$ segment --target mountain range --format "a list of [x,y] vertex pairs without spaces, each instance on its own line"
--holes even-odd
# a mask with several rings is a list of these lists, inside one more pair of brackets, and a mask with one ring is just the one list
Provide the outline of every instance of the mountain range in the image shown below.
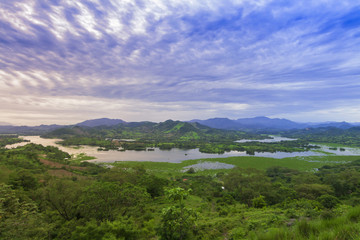
[[210,127],[223,129],[234,130],[286,130],[297,129],[310,128],[329,127],[333,127],[345,129],[360,125],[356,123],[338,122],[333,122],[311,123],[300,123],[292,121],[287,119],[271,118],[261,116],[261,117],[248,118],[244,118],[233,120],[226,118],[213,118],[205,120],[192,120],[189,122],[197,122]]
[[[297,129],[327,127],[333,127],[345,129],[360,125],[360,123],[336,122],[306,123],[300,123],[285,119],[262,117],[255,117],[253,118],[242,118],[234,120],[226,118],[213,118],[204,120],[195,119],[187,122],[196,122],[209,127],[213,128],[231,130],[254,131],[277,131],[295,129]],[[96,119],[88,120],[72,125],[44,125],[29,127],[31,126],[22,126],[0,125],[0,133],[5,134],[25,134],[30,135],[41,134],[52,131],[56,129],[71,126],[89,127],[108,126],[115,126],[121,124],[130,124],[130,123],[120,119],[99,118],[101,119]]]

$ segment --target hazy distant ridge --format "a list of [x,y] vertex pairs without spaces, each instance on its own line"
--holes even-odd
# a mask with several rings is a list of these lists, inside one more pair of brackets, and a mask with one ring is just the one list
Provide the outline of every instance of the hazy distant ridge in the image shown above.
[[101,118],[99,119],[87,120],[77,124],[75,125],[80,126],[94,127],[101,126],[112,126],[117,125],[122,123],[126,123],[126,122],[120,119],[113,119],[105,118]]
[[[252,118],[242,118],[234,120],[226,118],[214,118],[203,120],[195,119],[188,122],[197,122],[203,125],[213,128],[229,130],[281,130],[300,129],[307,128],[330,127],[345,129],[360,125],[359,123],[337,122],[309,123],[300,123],[285,119],[262,117],[256,117]],[[0,133],[6,134],[11,133],[34,135],[41,134],[60,128],[70,126],[92,127],[107,126],[115,126],[121,124],[139,124],[144,122],[136,122],[130,123],[120,119],[99,118],[101,119],[93,119],[70,125],[57,125],[55,124],[51,125],[29,126],[14,126],[10,125],[4,126],[0,126]]]
[[331,127],[335,127],[345,129],[353,127],[359,124],[352,124],[345,122],[336,122],[314,123],[300,123],[285,119],[262,117],[255,117],[253,118],[244,118],[233,120],[226,118],[213,118],[205,120],[192,120],[189,122],[197,122],[204,125],[215,128],[223,129],[236,130],[280,130],[301,129],[306,128]]

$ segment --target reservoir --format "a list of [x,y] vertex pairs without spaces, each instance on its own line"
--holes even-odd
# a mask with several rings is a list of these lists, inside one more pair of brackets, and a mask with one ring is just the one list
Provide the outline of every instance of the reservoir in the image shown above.
[[298,139],[295,139],[289,138],[278,136],[270,135],[271,139],[254,140],[248,139],[244,139],[236,141],[234,141],[239,143],[254,142],[260,142],[269,143],[273,142],[288,141],[293,141]]
[[[104,151],[97,151],[98,147],[93,146],[65,147],[56,143],[62,140],[60,139],[45,139],[38,136],[20,136],[24,139],[36,144],[40,144],[44,146],[53,146],[57,147],[61,150],[67,152],[72,155],[72,154],[77,155],[84,152],[86,155],[95,157],[96,159],[88,161],[93,162],[106,162],[108,163],[118,161],[141,161],[164,162],[178,163],[187,160],[213,158],[219,158],[239,156],[249,156],[246,152],[230,151],[223,154],[216,154],[202,153],[197,149],[182,149],[174,148],[170,150],[161,150],[155,147],[154,151],[140,151],[128,150],[123,152],[114,150]],[[326,151],[327,154],[342,155],[360,155],[360,149],[345,148],[345,151],[335,150],[331,150],[326,146],[321,145],[321,152],[317,151],[295,152],[290,153],[288,152],[277,152],[273,153],[267,152],[255,152],[255,156],[261,157],[282,158],[301,156],[324,156]],[[6,146],[8,148],[13,148],[19,146],[23,146],[29,142],[24,142]],[[288,139],[279,137],[276,140],[281,142]],[[266,139],[270,141],[274,139]]]

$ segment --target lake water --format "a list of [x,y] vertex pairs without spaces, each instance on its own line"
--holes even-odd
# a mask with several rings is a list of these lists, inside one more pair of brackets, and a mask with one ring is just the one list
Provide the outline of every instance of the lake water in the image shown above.
[[269,143],[273,142],[288,141],[293,141],[298,139],[295,139],[289,138],[278,136],[270,135],[271,139],[254,140],[248,139],[244,139],[236,141],[235,142],[243,143],[250,142],[260,142]]
[[[81,148],[66,147],[56,144],[62,139],[44,139],[37,136],[22,136],[22,138],[36,144],[41,144],[44,146],[54,146],[70,154],[76,154],[84,153],[90,156],[96,157],[96,159],[89,161],[94,162],[106,162],[108,163],[118,161],[142,161],[165,162],[179,163],[185,160],[212,158],[220,158],[238,156],[250,156],[244,152],[233,151],[222,154],[216,154],[202,153],[197,149],[191,149],[187,150],[174,148],[170,150],[161,150],[155,147],[154,151],[139,151],[129,150],[124,152],[111,150],[109,151],[97,151],[98,147],[88,146],[81,146]],[[277,152],[273,153],[267,152],[256,152],[254,156],[276,158],[283,158],[301,156],[323,156],[326,154],[319,152],[308,151],[306,152],[294,152],[290,153],[286,152]],[[329,150],[327,146],[322,146],[320,150],[334,154],[341,155],[360,155],[360,149],[345,148],[345,151],[341,151]],[[27,144],[27,142],[23,142],[7,146],[7,148],[11,148]],[[285,138],[276,137],[277,140],[283,141]]]
[[336,150],[332,149],[330,149],[330,147],[326,145],[317,145],[321,147],[318,150],[326,152],[334,155],[349,156],[355,156],[359,155],[360,157],[360,148],[342,147],[341,148],[344,150],[340,150],[340,147],[335,148],[337,149]]

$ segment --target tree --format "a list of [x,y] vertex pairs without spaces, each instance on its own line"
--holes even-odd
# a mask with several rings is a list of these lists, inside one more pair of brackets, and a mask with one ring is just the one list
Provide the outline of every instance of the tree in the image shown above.
[[261,195],[257,197],[252,200],[252,203],[253,207],[258,208],[262,208],[266,206],[266,202],[264,198],[265,197]]
[[11,189],[11,187],[4,184],[0,184],[0,239],[8,240],[15,239],[46,239],[50,230],[50,225],[44,220],[44,216],[39,212],[37,206],[32,200],[27,198],[23,196],[19,196],[19,191]]
[[144,188],[130,184],[119,185],[115,183],[107,182],[96,182],[92,184],[92,185],[85,189],[85,191],[82,197],[82,203],[80,207],[83,215],[90,218],[94,218],[100,221],[107,220],[113,221],[117,215],[125,215],[130,212],[134,213],[134,211],[141,210],[143,205],[148,201],[150,197]]
[[56,179],[49,182],[49,183],[43,191],[43,195],[45,200],[51,208],[55,210],[62,217],[66,220],[70,220],[76,217],[78,213],[78,208],[81,192],[82,191],[80,183],[65,179]]
[[321,196],[317,199],[325,208],[332,209],[336,207],[336,205],[340,203],[339,199],[334,196],[327,194]]
[[27,191],[36,189],[38,185],[38,181],[35,177],[29,170],[24,169],[14,173],[9,176],[9,184],[13,186],[13,188],[21,188]]
[[314,200],[322,195],[328,194],[332,194],[333,192],[331,186],[323,184],[318,184],[314,183],[316,184],[300,184],[295,186],[295,189],[299,197]]
[[267,195],[269,195],[269,189],[271,189],[271,182],[269,178],[265,175],[263,171],[258,170],[249,168],[249,169],[234,168],[233,170],[223,178],[224,182],[224,186],[227,191],[234,197],[234,199],[243,203],[248,204],[248,206],[252,206],[252,200],[262,194],[267,200]]
[[160,231],[161,239],[168,240],[179,240],[190,239],[195,226],[195,222],[197,218],[197,215],[195,211],[185,206],[184,201],[189,194],[191,190],[186,190],[182,188],[178,187],[176,188],[168,189],[166,192],[166,196],[171,200],[175,202],[175,205],[163,209],[162,214],[162,219],[161,221],[162,225]]

